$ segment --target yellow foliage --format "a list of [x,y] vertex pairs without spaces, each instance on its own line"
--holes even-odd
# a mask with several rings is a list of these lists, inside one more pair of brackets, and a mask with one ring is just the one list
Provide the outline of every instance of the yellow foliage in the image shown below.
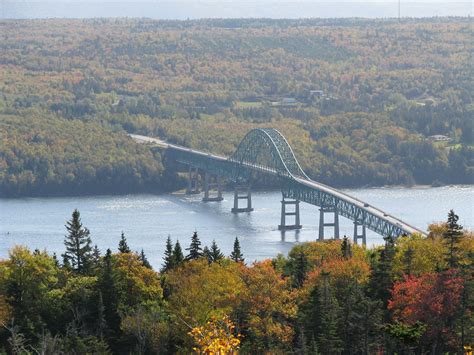
[[237,354],[239,348],[241,335],[236,333],[234,325],[227,315],[220,318],[214,316],[203,326],[194,328],[188,333],[193,339],[197,346],[193,349],[199,354],[220,355]]

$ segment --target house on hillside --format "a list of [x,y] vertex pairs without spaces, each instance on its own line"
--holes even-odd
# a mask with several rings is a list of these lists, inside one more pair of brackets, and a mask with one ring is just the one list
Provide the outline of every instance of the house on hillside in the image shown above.
[[451,141],[451,138],[447,137],[449,136],[441,135],[433,135],[428,137],[429,140],[435,142],[446,142]]

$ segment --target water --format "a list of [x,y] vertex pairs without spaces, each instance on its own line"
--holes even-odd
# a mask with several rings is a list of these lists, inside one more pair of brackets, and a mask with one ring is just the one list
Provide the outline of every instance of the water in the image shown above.
[[[131,248],[138,251],[143,248],[153,266],[158,267],[161,263],[166,239],[169,234],[174,241],[179,239],[183,247],[187,247],[193,231],[197,231],[204,245],[209,245],[214,238],[227,256],[231,251],[234,239],[238,235],[246,261],[275,257],[279,253],[285,254],[298,242],[315,240],[318,232],[318,212],[317,207],[301,203],[301,222],[304,228],[300,231],[288,231],[283,235],[277,229],[280,219],[280,207],[281,193],[275,192],[257,192],[253,194],[254,212],[235,215],[230,212],[234,197],[230,192],[224,193],[224,202],[202,203],[199,195],[187,196],[181,194],[163,195],[98,196],[84,197],[5,199],[0,200],[0,257],[5,257],[12,246],[22,244],[34,249],[46,249],[59,255],[64,251],[63,241],[65,232],[64,224],[71,216],[72,211],[76,208],[81,212],[83,224],[90,229],[93,241],[103,250],[111,248],[116,250],[121,232],[124,231]],[[474,229],[474,186],[452,186],[433,188],[387,188],[357,189],[345,191],[414,225],[425,230],[430,223],[445,220],[451,207],[460,217],[460,223],[470,230]],[[353,227],[352,222],[341,217],[341,234],[352,235]],[[369,231],[368,245],[382,244],[382,238]]]
[[[64,18],[133,17],[159,19],[177,19],[181,20],[205,18],[339,18],[355,17],[376,18],[393,18],[398,16],[398,1],[338,1],[334,2],[303,0],[261,0],[257,1],[243,0],[202,0],[196,1],[190,0],[172,1],[168,0],[146,1],[99,1],[67,0],[63,1],[21,0],[0,0],[0,19]],[[466,16],[472,13],[472,1],[405,1],[401,1],[401,17]]]

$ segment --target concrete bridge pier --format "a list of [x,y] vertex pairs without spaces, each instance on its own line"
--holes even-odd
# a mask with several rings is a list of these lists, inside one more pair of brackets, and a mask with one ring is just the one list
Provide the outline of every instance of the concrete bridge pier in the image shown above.
[[[322,207],[318,210],[320,211],[319,230],[319,241],[324,240],[324,237],[325,227],[333,227],[334,229],[333,237],[336,239],[339,239],[339,215],[337,209],[333,207]],[[328,214],[326,213],[333,214],[333,222],[325,222],[325,214]]]
[[[356,221],[354,221],[354,244],[358,244],[358,240],[361,239],[364,246],[366,245],[366,226],[362,224],[360,224]],[[361,226],[362,227],[361,234],[359,234],[359,226]]]
[[199,188],[199,173],[198,168],[195,168],[191,166],[189,166],[188,177],[188,186],[186,190],[186,194],[188,195],[192,194],[196,194],[200,193]]
[[[231,210],[232,213],[249,212],[253,211],[251,197],[251,189],[250,185],[236,185],[234,189],[234,205],[232,209]],[[245,207],[239,207],[239,200],[246,200],[247,202],[247,206]]]
[[[204,196],[202,201],[205,202],[221,201],[223,200],[222,193],[222,180],[220,176],[214,176],[214,182],[213,180],[213,176],[210,174],[206,172],[204,176]],[[210,191],[214,188],[217,192],[217,196],[210,197]]]
[[[302,228],[302,225],[300,223],[300,219],[299,206],[300,200],[285,200],[285,197],[283,197],[281,203],[281,223],[278,227],[278,229],[283,231],[286,230],[297,230]],[[294,224],[290,225],[286,224],[286,216],[294,216]],[[287,211],[286,206],[288,205],[293,205],[295,206],[293,211]]]

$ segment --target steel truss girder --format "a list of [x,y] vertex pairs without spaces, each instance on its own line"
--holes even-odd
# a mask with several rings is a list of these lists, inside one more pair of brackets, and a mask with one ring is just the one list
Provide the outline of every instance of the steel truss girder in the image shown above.
[[360,225],[364,225],[369,229],[383,236],[390,236],[397,237],[407,232],[401,228],[385,220],[354,204],[339,198],[327,192],[310,188],[301,184],[296,181],[287,179],[289,180],[283,182],[282,187],[282,192],[285,197],[296,199],[314,205],[337,210],[338,214],[358,223]]

